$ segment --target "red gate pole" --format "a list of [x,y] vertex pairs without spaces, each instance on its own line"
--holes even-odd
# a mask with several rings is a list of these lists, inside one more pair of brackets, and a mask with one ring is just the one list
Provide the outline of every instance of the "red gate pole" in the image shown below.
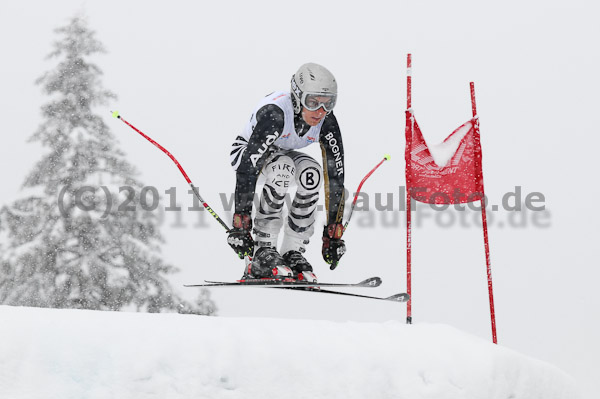
[[[412,281],[411,258],[411,199],[409,175],[410,159],[406,157],[406,201],[407,235],[406,247],[407,265],[407,294],[409,295],[409,299],[407,303],[407,311],[406,324],[412,324],[412,292],[411,287]],[[411,54],[407,54],[407,110],[411,110],[412,72],[412,63]],[[408,132],[409,126],[407,122],[406,131],[406,138],[408,141]],[[408,142],[406,144],[407,148],[411,148]],[[405,154],[405,157],[410,156],[410,154]],[[412,128],[410,133],[412,137]],[[411,119],[412,117],[412,110],[411,112]]]
[[[487,275],[491,321],[492,337],[494,344],[497,344],[497,337],[495,315],[492,278],[490,253],[488,237],[487,222],[485,203],[485,195],[482,191],[481,206],[485,254],[486,259]],[[470,88],[473,118],[477,116],[474,82],[470,82]],[[477,137],[479,141],[479,119],[475,120],[475,128],[477,132]],[[483,176],[479,176],[482,181],[482,189],[483,187]],[[481,164],[478,169],[481,170]]]
[[412,105],[411,99],[412,85],[412,61],[411,54],[407,54],[407,109],[410,109]]

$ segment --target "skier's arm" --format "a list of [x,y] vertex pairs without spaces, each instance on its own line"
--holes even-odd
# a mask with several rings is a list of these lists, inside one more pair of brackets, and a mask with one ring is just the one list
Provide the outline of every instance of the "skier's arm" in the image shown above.
[[332,112],[326,118],[322,127],[320,139],[323,156],[323,165],[325,180],[325,196],[327,212],[327,225],[324,227],[323,236],[322,256],[326,263],[330,264],[330,269],[335,269],[346,250],[345,242],[341,239],[343,232],[343,228],[342,221],[344,209],[344,154],[341,135],[338,123]]
[[241,154],[241,159],[236,171],[235,208],[235,214],[251,215],[256,184],[259,175],[269,154],[275,138],[282,132],[284,125],[284,114],[282,109],[275,105],[270,104],[260,108],[257,112],[256,117],[257,123],[249,139],[244,151]]
[[332,112],[326,118],[321,129],[320,140],[323,158],[323,163],[325,194],[325,198],[327,213],[327,225],[342,223],[344,208],[344,153],[340,129],[336,118]]

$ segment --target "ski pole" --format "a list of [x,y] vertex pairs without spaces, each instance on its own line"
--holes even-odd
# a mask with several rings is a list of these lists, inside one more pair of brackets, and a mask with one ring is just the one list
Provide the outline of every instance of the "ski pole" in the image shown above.
[[112,112],[112,116],[119,119],[134,130],[153,144],[161,150],[167,155],[171,158],[171,159],[177,166],[192,189],[192,190],[195,195],[205,208],[226,230],[228,233],[231,229],[229,227],[216,213],[202,198],[199,193],[198,189],[192,182],[182,167],[173,155],[158,143],[121,117],[118,111],[114,111],[116,112]]
[[366,180],[381,166],[383,162],[390,159],[390,155],[386,154],[382,160],[363,178],[358,187],[353,200],[348,218],[344,226],[344,233],[347,228],[356,205],[357,199],[361,189]]
[[[357,202],[358,196],[362,187],[365,182],[385,161],[390,159],[390,155],[386,154],[382,160],[363,178],[359,185],[355,194],[347,220],[343,227],[342,236],[347,228],[350,221]],[[332,271],[337,267],[337,264],[329,266]]]

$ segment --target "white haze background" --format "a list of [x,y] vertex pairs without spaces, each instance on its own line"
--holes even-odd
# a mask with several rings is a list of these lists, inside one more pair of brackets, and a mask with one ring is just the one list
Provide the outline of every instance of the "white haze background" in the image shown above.
[[[509,226],[509,212],[491,212],[490,238],[499,344],[556,365],[574,377],[590,398],[600,390],[598,361],[600,332],[597,245],[599,236],[597,160],[600,71],[598,3],[590,1],[508,1],[501,4],[477,1],[389,2],[286,2],[261,0],[252,2],[64,1],[5,1],[0,4],[1,91],[2,140],[0,162],[2,205],[24,195],[18,191],[28,171],[42,154],[41,146],[25,142],[41,122],[40,107],[46,100],[32,82],[55,63],[44,59],[56,37],[52,30],[82,11],[110,53],[94,59],[104,72],[104,86],[118,94],[119,101],[97,110],[109,119],[109,111],[118,109],[124,117],[175,154],[207,202],[229,222],[217,194],[232,192],[235,178],[228,162],[230,143],[246,122],[257,101],[272,90],[287,89],[291,74],[304,62],[319,62],[335,73],[341,94],[335,111],[344,135],[348,189],[354,190],[362,177],[387,152],[393,156],[364,186],[365,193],[396,193],[404,181],[405,58],[408,51],[413,53],[413,107],[427,141],[437,143],[471,116],[468,82],[475,81],[481,124],[485,186],[491,204],[500,204],[503,194],[521,185],[524,193],[544,193],[547,213],[526,212],[526,226]],[[416,322],[445,323],[490,340],[489,312],[481,231],[475,227],[442,227],[432,222],[432,211],[413,232],[413,315]],[[332,273],[321,260],[318,232],[308,253],[321,280],[351,281],[378,274],[385,282],[376,292],[383,296],[405,290],[405,233],[403,218],[393,227],[384,227],[377,212],[373,225],[365,214],[356,213],[345,237],[349,249],[339,268]],[[405,305],[258,289],[212,290],[221,315],[368,321],[405,320]],[[207,279],[236,279],[243,269],[227,245],[221,226],[206,218],[207,228],[194,228],[198,215],[187,211],[181,215],[187,227],[174,228],[174,212],[165,214],[163,255],[182,272],[172,278],[173,284],[194,283]],[[161,193],[175,185],[182,207],[192,206],[187,184],[169,158],[116,119],[110,126],[146,184],[156,186]],[[311,146],[306,152],[320,158],[318,146]],[[533,217],[546,227],[532,226]],[[467,212],[468,219],[478,218],[476,212]]]

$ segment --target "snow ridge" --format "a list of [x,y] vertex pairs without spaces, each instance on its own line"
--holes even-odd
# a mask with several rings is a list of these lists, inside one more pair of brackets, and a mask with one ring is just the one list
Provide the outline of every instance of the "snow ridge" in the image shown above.
[[30,398],[93,399],[122,398],[224,398],[317,398],[494,399],[573,399],[579,397],[574,382],[557,368],[443,325],[421,324],[408,326],[396,321],[384,323],[338,323],[323,321],[209,317],[192,315],[56,310],[0,306],[0,398]]

